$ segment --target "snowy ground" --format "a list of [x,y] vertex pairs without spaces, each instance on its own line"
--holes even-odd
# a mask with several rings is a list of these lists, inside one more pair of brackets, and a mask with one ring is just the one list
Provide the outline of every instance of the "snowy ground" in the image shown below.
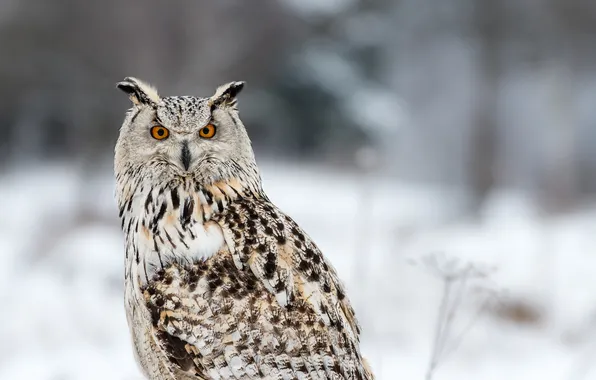
[[[595,249],[596,208],[586,208],[582,213],[542,218],[527,200],[513,195],[496,196],[480,221],[468,222],[457,218],[458,193],[408,186],[375,176],[365,183],[348,174],[336,174],[309,167],[263,165],[264,186],[272,199],[306,229],[334,264],[345,282],[363,326],[362,347],[379,379],[424,379],[431,353],[435,321],[444,282],[420,262],[434,252],[459,259],[460,264],[491,271],[489,278],[467,282],[466,290],[480,285],[485,293],[465,292],[447,347],[469,321],[473,320],[488,291],[498,293],[498,304],[480,314],[459,347],[442,361],[433,379],[518,379],[563,380],[596,379],[592,363],[596,361],[596,310]],[[132,356],[122,302],[123,253],[109,167],[100,177],[86,175],[83,182],[76,167],[47,165],[0,176],[0,251],[3,264],[0,269],[0,380],[141,379]]]

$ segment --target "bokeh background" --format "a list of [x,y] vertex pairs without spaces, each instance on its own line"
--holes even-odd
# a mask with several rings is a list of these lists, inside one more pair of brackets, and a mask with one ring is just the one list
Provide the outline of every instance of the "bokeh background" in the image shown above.
[[0,11],[0,380],[142,379],[134,363],[123,308],[123,246],[113,194],[112,158],[119,127],[130,102],[114,85],[125,76],[136,76],[157,86],[162,95],[211,95],[217,85],[233,80],[247,80],[238,106],[253,142],[269,196],[304,227],[340,271],[363,327],[362,347],[379,379],[596,379],[596,249],[596,3],[580,0],[502,1],[456,0],[294,0],[146,1],[1,0]]

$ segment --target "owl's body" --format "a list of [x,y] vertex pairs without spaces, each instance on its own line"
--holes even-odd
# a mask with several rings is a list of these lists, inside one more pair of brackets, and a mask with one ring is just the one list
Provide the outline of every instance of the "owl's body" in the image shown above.
[[161,99],[154,90],[136,79],[128,78],[118,86],[129,94],[135,105],[125,120],[116,149],[117,195],[126,242],[125,305],[137,359],[146,377],[153,380],[270,379],[356,379],[369,380],[373,377],[360,353],[358,324],[337,274],[312,241],[295,222],[272,204],[264,193],[248,137],[235,108],[235,96],[242,86],[239,81],[220,87],[212,98],[173,97]]

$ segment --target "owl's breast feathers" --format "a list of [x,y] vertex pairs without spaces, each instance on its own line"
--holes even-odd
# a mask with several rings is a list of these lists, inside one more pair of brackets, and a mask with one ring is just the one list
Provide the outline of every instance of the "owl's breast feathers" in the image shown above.
[[163,353],[174,366],[173,373],[180,373],[179,378],[198,379],[374,379],[360,352],[358,343],[359,329],[354,313],[336,273],[317,247],[295,222],[270,203],[266,197],[249,192],[237,181],[217,183],[192,195],[193,205],[188,205],[177,192],[170,192],[170,202],[182,209],[179,215],[189,215],[189,222],[177,215],[177,228],[183,228],[191,234],[198,224],[202,229],[205,223],[216,223],[221,230],[224,242],[218,252],[203,259],[177,260],[161,263],[161,267],[142,289],[145,301],[151,315],[155,339]]

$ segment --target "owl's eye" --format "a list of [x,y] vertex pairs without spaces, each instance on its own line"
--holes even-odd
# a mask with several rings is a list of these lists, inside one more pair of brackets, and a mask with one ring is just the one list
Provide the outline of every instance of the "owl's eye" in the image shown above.
[[216,128],[214,125],[210,124],[208,124],[199,131],[199,133],[200,137],[208,139],[213,137],[214,136],[216,132]]
[[160,140],[166,139],[169,135],[169,131],[167,128],[158,125],[151,128],[150,132],[153,138]]

